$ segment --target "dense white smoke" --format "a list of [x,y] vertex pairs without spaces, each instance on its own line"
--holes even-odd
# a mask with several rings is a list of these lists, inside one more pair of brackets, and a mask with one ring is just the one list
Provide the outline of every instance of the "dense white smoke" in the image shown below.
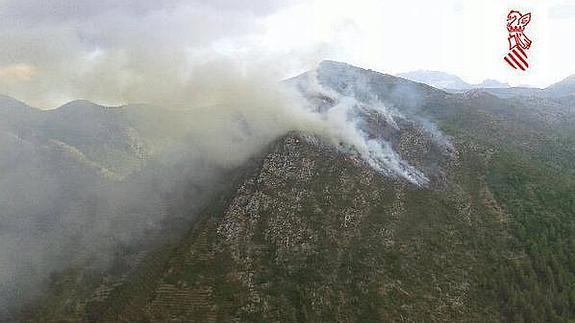
[[[352,97],[335,94],[332,98],[337,104],[324,112],[316,112],[317,127],[311,131],[319,134],[330,140],[337,147],[343,148],[349,153],[356,153],[369,165],[382,174],[393,177],[401,177],[417,185],[424,185],[429,181],[423,173],[411,166],[398,155],[387,141],[380,139],[370,139],[361,126],[362,120],[359,113],[364,112],[375,111],[386,117],[392,126],[394,122],[393,115],[382,103],[374,103],[374,105],[367,105],[359,102]],[[333,93],[333,91],[326,91],[321,93]]]
[[[302,106],[309,111],[314,111],[313,117],[317,119],[315,126],[311,131],[328,138],[333,144],[347,150],[347,152],[358,154],[366,163],[379,172],[387,176],[403,178],[419,186],[427,184],[429,180],[421,171],[413,167],[400,157],[398,153],[391,147],[391,143],[381,138],[372,138],[366,133],[364,116],[372,112],[386,119],[386,125],[399,130],[394,118],[404,118],[402,114],[395,109],[389,108],[379,100],[373,90],[368,86],[365,76],[357,72],[356,68],[349,66],[347,73],[353,74],[358,78],[351,81],[346,79],[345,73],[328,73],[329,77],[335,78],[337,82],[345,82],[346,93],[342,94],[318,82],[318,71],[316,70],[305,74],[306,78],[300,81],[299,87],[304,85],[306,94],[326,98],[335,103],[332,107],[321,109],[309,102]],[[356,98],[357,92],[369,98],[360,101]]]
[[[45,142],[23,139],[6,122],[0,130],[9,137],[0,145],[0,169],[4,175],[0,180],[0,200],[5,204],[0,219],[0,278],[4,283],[0,288],[0,296],[9,303],[15,300],[26,300],[29,295],[41,290],[50,274],[74,265],[96,262],[106,264],[119,245],[128,246],[144,241],[147,234],[171,219],[170,202],[160,197],[181,190],[182,199],[189,200],[190,208],[185,211],[189,221],[208,195],[221,187],[221,177],[224,172],[242,164],[277,138],[291,131],[300,131],[320,136],[347,153],[355,154],[376,170],[387,176],[401,177],[417,185],[425,185],[425,176],[402,160],[387,142],[369,138],[362,129],[359,111],[376,110],[393,122],[393,115],[381,104],[368,105],[316,84],[317,90],[339,102],[328,110],[320,110],[293,88],[277,82],[267,73],[241,68],[237,65],[220,63],[201,67],[203,79],[194,80],[194,91],[180,98],[189,97],[187,103],[165,107],[127,106],[126,113],[146,111],[152,115],[134,124],[134,140],[143,142],[150,159],[161,165],[138,176],[138,167],[125,174],[102,166],[100,179],[69,173],[63,161],[40,157],[45,152],[50,154],[63,152],[68,158],[89,168],[106,165],[81,147],[84,140],[100,139],[79,137],[51,139]],[[59,110],[39,113],[54,117],[66,131],[70,125],[77,124],[82,128],[98,127],[100,109],[79,101]],[[112,136],[111,143],[103,139],[102,144],[107,145],[116,141]],[[163,117],[174,112],[174,119]],[[39,129],[49,124],[39,123]],[[26,163],[18,162],[23,158],[28,159]],[[184,190],[194,186],[191,192]],[[181,110],[171,110],[176,106]]]
[[[397,113],[374,98],[369,104],[319,84],[313,75],[309,80],[310,89],[338,102],[328,109],[319,109],[298,91],[279,83],[286,71],[307,70],[325,56],[325,47],[314,47],[288,60],[281,50],[270,51],[258,44],[263,19],[285,4],[281,1],[188,1],[177,0],[163,1],[74,1],[9,0],[0,2],[0,93],[13,96],[35,106],[52,108],[69,100],[84,99],[107,105],[146,103],[154,106],[128,106],[123,117],[111,121],[96,108],[77,103],[63,109],[41,113],[22,130],[16,126],[29,116],[18,106],[6,107],[0,99],[0,309],[41,292],[50,274],[75,266],[97,263],[104,266],[121,247],[127,248],[144,243],[153,231],[176,217],[188,224],[201,205],[225,183],[224,173],[240,165],[280,136],[294,130],[315,134],[348,153],[355,154],[384,175],[402,178],[417,185],[426,185],[427,177],[401,158],[388,141],[368,137],[364,129],[362,112],[376,112],[394,126]],[[140,148],[147,159],[143,161],[131,154],[132,147],[113,148],[124,140]],[[97,170],[97,175],[84,174],[86,170]]]
[[[351,98],[346,97],[340,100],[338,104],[326,112],[326,119],[329,138],[333,141],[338,141],[344,144],[344,147],[350,147],[358,153],[361,158],[373,168],[384,175],[403,178],[417,185],[423,185],[427,184],[428,180],[422,172],[411,166],[405,161],[394,151],[389,142],[379,139],[369,139],[367,135],[359,125],[360,121],[358,117],[354,118],[358,109],[373,109],[372,107],[363,105]],[[389,111],[383,110],[384,115]],[[382,106],[379,107],[378,111],[381,111]]]

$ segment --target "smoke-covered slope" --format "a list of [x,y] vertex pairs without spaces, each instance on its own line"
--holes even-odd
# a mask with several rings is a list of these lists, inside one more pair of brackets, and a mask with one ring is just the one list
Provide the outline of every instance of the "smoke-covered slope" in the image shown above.
[[[574,317],[572,247],[575,223],[572,196],[575,179],[575,134],[570,126],[574,116],[572,106],[551,99],[502,98],[480,91],[451,94],[421,84],[336,62],[324,62],[316,69],[285,82],[301,94],[314,126],[284,135],[229,174],[220,194],[199,213],[185,199],[196,199],[195,178],[181,179],[179,189],[165,195],[172,212],[197,220],[179,227],[189,229],[179,240],[167,239],[162,246],[152,245],[117,249],[114,263],[105,269],[83,264],[56,273],[44,297],[34,306],[23,307],[18,317],[25,321],[149,322],[272,321],[353,321],[522,322],[565,321]],[[179,199],[171,202],[170,195],[177,192]],[[247,123],[248,132],[258,129]]]
[[[213,176],[215,167],[196,163],[192,167],[169,155],[176,148],[183,156],[188,152],[181,148],[183,132],[181,124],[186,117],[184,112],[173,112],[146,106],[139,107],[107,108],[84,101],[75,101],[55,110],[41,111],[9,98],[2,98],[0,104],[0,261],[0,322],[4,319],[6,307],[20,305],[43,292],[51,275],[70,267],[88,264],[106,267],[119,248],[135,248],[152,243],[154,234],[166,227],[174,228],[182,221],[189,223],[188,212],[201,205],[202,198],[218,186],[217,176]],[[181,202],[189,208],[184,217],[176,211]],[[186,195],[184,200],[174,191]],[[186,187],[180,187],[180,181],[186,182]]]
[[[460,187],[453,186],[441,191],[422,189],[404,180],[383,177],[360,160],[351,158],[314,137],[292,134],[274,143],[261,159],[254,160],[228,196],[203,212],[194,227],[177,246],[161,255],[148,257],[141,265],[146,274],[137,273],[122,281],[104,280],[83,306],[82,300],[66,299],[71,305],[52,319],[85,319],[92,322],[137,321],[165,322],[170,320],[202,322],[217,321],[344,321],[396,320],[401,317],[409,321],[418,321],[425,316],[440,321],[489,321],[498,318],[497,305],[489,300],[478,285],[486,270],[490,270],[486,244],[496,245],[506,243],[500,232],[500,214],[489,205],[493,202],[488,194],[474,196]],[[462,165],[451,165],[454,176],[462,176],[486,189],[483,182],[461,172]]]
[[348,152],[355,152],[373,168],[388,176],[400,176],[418,185],[436,184],[429,179],[439,179],[442,175],[438,165],[453,152],[448,138],[442,134],[431,120],[425,117],[421,109],[423,102],[433,102],[444,99],[447,94],[428,86],[408,81],[395,77],[355,67],[342,63],[324,60],[317,69],[286,81],[287,85],[296,89],[310,104],[312,109],[332,123],[336,131],[340,131],[347,140]]

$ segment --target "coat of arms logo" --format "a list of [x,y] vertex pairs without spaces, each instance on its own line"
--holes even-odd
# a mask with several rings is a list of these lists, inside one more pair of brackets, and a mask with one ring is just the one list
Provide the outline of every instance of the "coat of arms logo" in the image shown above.
[[526,27],[531,20],[531,13],[522,14],[518,11],[512,9],[507,16],[507,29],[509,33],[508,41],[509,43],[509,53],[503,58],[512,68],[524,71],[529,67],[527,52],[533,43],[524,33]]

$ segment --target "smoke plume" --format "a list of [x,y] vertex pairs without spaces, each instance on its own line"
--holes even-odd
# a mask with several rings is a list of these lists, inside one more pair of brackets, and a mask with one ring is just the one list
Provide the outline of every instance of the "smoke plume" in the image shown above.
[[295,130],[319,135],[346,152],[355,154],[384,175],[402,178],[416,185],[426,185],[427,176],[401,158],[388,142],[370,138],[362,128],[362,114],[374,111],[384,116],[392,126],[399,114],[374,98],[368,103],[319,84],[313,73],[306,86],[338,103],[322,111],[300,93],[279,81],[287,70],[310,68],[326,52],[324,47],[312,47],[297,60],[282,62],[283,54],[256,46],[262,20],[283,5],[282,1],[240,1],[242,5],[218,1],[112,1],[60,1],[20,0],[0,2],[0,91],[35,106],[52,108],[73,99],[86,99],[105,105],[128,105],[121,109],[104,109],[85,102],[75,102],[52,111],[38,111],[12,101],[0,100],[0,204],[0,311],[41,293],[51,274],[73,267],[92,266],[106,268],[117,253],[142,247],[157,231],[178,221],[190,224],[197,210],[226,182],[225,173],[242,164],[279,136]]

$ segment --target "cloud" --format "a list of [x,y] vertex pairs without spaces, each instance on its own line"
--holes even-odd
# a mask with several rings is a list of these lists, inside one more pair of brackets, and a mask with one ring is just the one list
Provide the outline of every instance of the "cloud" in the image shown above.
[[14,64],[12,65],[0,67],[0,78],[6,79],[7,82],[12,82],[27,81],[31,80],[36,73],[36,69],[32,66],[27,64]]
[[570,3],[560,3],[562,4],[557,4],[550,7],[549,12],[549,17],[551,18],[562,19],[574,18],[575,16],[575,5],[574,5]]
[[110,0],[91,1],[83,0],[78,1],[56,0],[49,1],[33,0],[9,0],[0,3],[0,9],[2,9],[2,17],[31,24],[42,24],[67,23],[71,21],[80,22],[93,19],[100,16],[115,14],[127,17],[144,17],[154,12],[163,11],[169,11],[186,7],[205,11],[210,9],[225,15],[231,12],[251,13],[258,16],[271,13],[285,5],[288,1],[280,0],[239,0],[235,1],[217,0],[194,0],[190,1],[180,0],[166,0],[162,1],[146,0],[126,0],[122,1]]
[[[175,99],[169,95],[185,92],[189,87],[184,83],[199,75],[193,72],[197,65],[216,60],[233,58],[240,63],[275,68],[276,79],[296,74],[312,67],[322,59],[334,59],[394,74],[416,69],[439,70],[452,73],[474,82],[489,78],[516,84],[530,83],[543,86],[563,78],[574,71],[565,71],[574,49],[557,30],[568,30],[573,27],[572,6],[565,1],[555,0],[544,2],[533,0],[438,1],[410,0],[401,2],[385,0],[360,0],[352,2],[320,0],[197,0],[193,1],[177,0],[103,0],[99,1],[81,0],[5,0],[0,2],[0,66],[26,64],[36,67],[36,73],[23,85],[4,79],[0,79],[0,93],[14,96],[35,105],[52,107],[80,97],[106,103],[149,100],[141,93],[167,94],[165,100],[186,101],[184,97]],[[505,51],[507,32],[502,25],[510,7],[534,12],[534,21],[530,24],[529,31],[535,42],[530,58],[533,63],[528,73],[518,74],[508,69],[500,58]]]
[[[157,1],[145,0],[115,1],[109,0],[97,1],[85,0],[73,1],[9,0],[0,3],[0,66],[25,65],[36,66],[36,73],[30,74],[27,84],[15,85],[13,80],[6,78],[0,79],[0,93],[11,95],[35,105],[54,106],[75,98],[84,98],[96,101],[121,103],[148,101],[156,102],[184,101],[183,93],[196,81],[190,79],[204,77],[193,71],[196,66],[215,59],[228,59],[220,46],[232,40],[242,44],[262,32],[261,19],[292,3],[283,0],[265,1],[189,1],[177,0]],[[258,57],[265,53],[261,52],[249,54]]]

